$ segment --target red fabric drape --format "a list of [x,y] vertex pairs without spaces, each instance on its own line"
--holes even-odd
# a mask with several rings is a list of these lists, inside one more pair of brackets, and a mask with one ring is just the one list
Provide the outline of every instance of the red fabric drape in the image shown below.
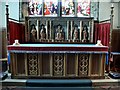
[[19,41],[19,43],[24,43],[25,41],[25,25],[11,21],[9,21],[9,44],[13,44],[14,42],[14,40],[18,39]]
[[109,46],[110,36],[110,23],[100,23],[102,24],[95,23],[95,43],[97,43],[97,40],[101,40],[101,43],[106,46]]

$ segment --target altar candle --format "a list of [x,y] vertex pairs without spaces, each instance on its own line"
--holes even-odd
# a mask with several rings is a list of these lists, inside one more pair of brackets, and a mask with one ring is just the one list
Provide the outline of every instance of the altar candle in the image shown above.
[[111,6],[112,7],[114,7],[113,2]]
[[18,43],[20,41],[16,40],[15,39],[15,43]]
[[8,0],[6,0],[6,5],[8,5]]

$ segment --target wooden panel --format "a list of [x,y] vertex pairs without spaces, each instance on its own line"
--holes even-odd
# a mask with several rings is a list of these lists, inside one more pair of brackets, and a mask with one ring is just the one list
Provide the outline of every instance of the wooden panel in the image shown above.
[[120,72],[120,55],[114,55],[113,58],[113,70],[117,72]]
[[68,54],[67,57],[67,64],[66,62],[67,70],[67,75],[71,76],[75,75],[75,71],[76,67],[75,68],[75,63],[76,59],[75,61],[75,55],[73,54]]
[[42,54],[42,75],[48,76],[49,74],[50,76],[50,55],[48,54]]
[[18,68],[16,63],[17,61],[17,57],[16,59],[17,54],[15,53],[13,53],[13,62],[12,63],[13,67],[12,65],[13,71],[13,75],[16,75],[17,69]]
[[[25,78],[29,78],[33,77],[38,78],[57,78],[78,78],[78,77],[82,78],[82,77],[86,78],[96,77],[100,78],[100,76],[102,77],[104,76],[104,72],[105,54],[83,54],[85,53],[79,54],[73,54],[69,53],[65,54],[61,53],[49,54],[45,53],[41,54],[33,53],[26,54],[18,53],[11,53],[11,68],[12,76],[14,77]],[[58,67],[63,66],[60,68]],[[119,61],[117,60],[116,60],[117,62]],[[58,61],[60,62],[55,62]],[[57,71],[54,71],[55,70]]]
[[101,62],[100,64],[100,58],[101,58],[99,54],[94,54],[93,56],[92,54],[91,61],[91,75],[94,76],[98,76],[100,71],[100,66]]
[[[114,52],[120,52],[120,29],[115,29],[112,31],[112,35],[111,46],[111,51]],[[119,72],[120,70],[120,64],[119,61],[120,63],[119,59],[120,61],[120,56],[118,55],[113,55],[113,62],[110,63],[110,69],[113,71]]]
[[120,30],[114,30],[113,29],[112,34],[111,47],[112,45],[111,50],[113,52],[120,52]]
[[104,54],[102,54],[102,57],[100,61],[101,62],[100,69],[100,76],[104,76],[105,74],[105,66],[106,62],[105,64],[106,60],[106,55]]
[[18,66],[17,70],[17,74],[23,75],[22,74],[24,75],[25,73],[25,59],[24,54],[19,53],[18,55],[17,53],[17,68]]
[[42,54],[38,54],[38,74],[40,77],[41,74],[41,70],[42,72],[41,68],[42,70]]
[[7,42],[6,33],[6,29],[4,28],[2,28],[2,58],[6,58],[7,56]]

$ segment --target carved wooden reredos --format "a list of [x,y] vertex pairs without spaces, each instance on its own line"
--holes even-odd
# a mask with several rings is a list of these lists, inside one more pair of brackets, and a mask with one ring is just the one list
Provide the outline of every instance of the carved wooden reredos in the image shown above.
[[28,16],[30,17],[25,17],[25,21],[26,27],[25,36],[26,42],[33,43],[40,42],[49,43],[47,42],[52,43],[58,42],[61,43],[75,43],[73,42],[78,43],[93,43],[93,28],[94,22],[93,18],[89,18],[73,17],[32,17]]

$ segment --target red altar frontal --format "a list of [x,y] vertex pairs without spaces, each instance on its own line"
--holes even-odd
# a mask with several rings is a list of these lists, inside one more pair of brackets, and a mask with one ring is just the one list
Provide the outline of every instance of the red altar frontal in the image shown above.
[[8,51],[10,54],[10,69],[12,74],[12,78],[104,78],[105,66],[105,62],[108,55],[108,47],[106,46],[97,46],[93,44],[22,44],[18,45],[9,45],[8,47]]

